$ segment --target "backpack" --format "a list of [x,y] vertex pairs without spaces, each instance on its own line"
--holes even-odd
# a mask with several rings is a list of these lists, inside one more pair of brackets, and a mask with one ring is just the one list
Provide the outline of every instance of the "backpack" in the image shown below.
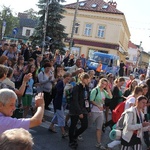
[[117,122],[121,116],[124,111],[125,107],[125,101],[124,101],[120,103],[116,106],[116,107],[112,112],[112,119],[114,123],[118,123]]
[[[134,113],[130,111],[130,112],[128,110],[127,108],[127,110],[123,112],[121,116],[118,120],[116,124],[116,129],[118,129],[122,130],[124,127],[125,126],[124,123],[125,114],[128,113],[132,113]],[[133,116],[134,116],[134,115],[133,114]]]
[[71,99],[72,101],[73,95],[73,86],[70,84],[66,84],[65,89],[64,87],[64,92],[66,100],[66,103],[69,104],[70,104]]
[[133,96],[129,96],[126,100],[118,104],[112,112],[112,119],[114,123],[118,123],[117,122],[121,116],[125,109],[125,105],[127,100]]
[[[98,89],[96,87],[96,90],[95,97],[93,101],[95,101],[96,98],[98,94]],[[90,107],[92,110],[93,105],[91,102]]]

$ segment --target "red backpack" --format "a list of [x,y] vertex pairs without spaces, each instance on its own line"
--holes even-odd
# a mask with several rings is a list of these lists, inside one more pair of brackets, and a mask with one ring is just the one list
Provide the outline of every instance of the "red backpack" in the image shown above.
[[116,107],[112,112],[112,119],[115,124],[119,119],[121,116],[121,115],[124,111],[125,107],[125,102],[127,101],[122,101],[124,102],[119,103]]
[[112,112],[112,119],[114,123],[118,123],[117,122],[120,118],[123,112],[124,112],[125,106],[126,101],[130,98],[133,97],[132,95],[130,96],[124,101],[118,104],[114,110]]

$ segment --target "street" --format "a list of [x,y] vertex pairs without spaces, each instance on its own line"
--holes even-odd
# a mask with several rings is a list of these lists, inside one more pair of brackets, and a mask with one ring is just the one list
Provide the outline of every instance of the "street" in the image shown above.
[[[44,123],[40,126],[30,130],[30,132],[33,136],[35,144],[34,149],[35,150],[66,150],[70,150],[69,146],[68,145],[68,137],[64,139],[62,138],[61,137],[60,129],[57,126],[56,129],[59,132],[55,133],[49,132],[46,127],[48,127],[48,122]],[[95,131],[94,127],[90,127],[92,128],[88,128],[83,135],[82,134],[84,140],[78,142],[79,146],[78,147],[79,150],[96,150],[97,148],[95,147],[96,141],[95,135]],[[108,136],[108,130],[109,132],[108,128],[107,130],[102,136],[102,142],[104,145],[110,141],[111,141]],[[114,148],[117,150],[120,150],[118,149]]]
[[[61,137],[61,133],[60,129],[56,124],[56,129],[57,133],[53,133],[49,131],[48,130],[50,123],[51,120],[54,114],[53,111],[53,104],[49,105],[51,111],[49,111],[45,110],[44,117],[46,121],[41,124],[40,126],[30,129],[29,131],[32,135],[33,136],[34,144],[35,144],[33,150],[68,150],[72,149],[68,146],[69,140],[69,138],[68,137],[64,139],[64,138]],[[82,138],[83,136],[83,141],[78,141],[78,150],[97,150],[99,149],[95,147],[96,141],[96,128],[94,124],[92,125],[90,125],[87,130],[83,133]],[[112,141],[111,140],[109,137],[110,128],[108,126],[105,131],[105,133],[102,133],[102,144],[105,146]],[[119,146],[115,146],[112,150],[120,150]],[[146,150],[146,147],[144,143],[143,146],[143,150]],[[111,113],[109,113],[109,120],[111,116]],[[33,100],[33,106],[34,104],[34,98]],[[29,117],[31,117],[30,115]]]
[[[64,139],[61,137],[61,133],[59,128],[56,124],[56,127],[57,133],[53,133],[49,131],[48,132],[48,128],[50,124],[51,119],[53,115],[53,111],[45,111],[45,117],[43,117],[47,120],[40,125],[40,126],[29,130],[33,137],[35,145],[34,148],[34,150],[70,150],[69,146],[68,145],[69,140],[68,137]],[[92,125],[84,132],[82,136],[83,136],[83,141],[78,141],[79,147],[78,145],[78,150],[94,150],[99,149],[95,147],[96,141],[96,134],[95,129],[96,129],[94,125]],[[107,127],[105,133],[102,134],[102,142],[104,146],[111,141],[108,136],[111,128]],[[119,148],[117,147],[113,148],[116,150],[119,150]],[[51,105],[51,109],[53,109],[52,107]]]

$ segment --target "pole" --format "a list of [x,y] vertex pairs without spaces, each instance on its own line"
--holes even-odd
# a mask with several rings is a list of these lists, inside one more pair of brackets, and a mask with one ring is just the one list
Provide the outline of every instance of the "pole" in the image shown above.
[[142,65],[142,58],[143,52],[143,48],[141,47],[142,41],[140,41],[140,48],[139,46],[140,52],[140,65]]
[[45,50],[44,48],[45,44],[46,32],[47,24],[48,10],[49,4],[49,0],[46,1],[45,10],[45,16],[43,28],[43,39],[42,50],[42,54],[44,54]]
[[136,68],[138,68],[140,63],[141,63],[142,56],[140,55],[142,55],[141,51],[141,47],[142,41],[140,41],[139,50],[139,55],[137,55]]
[[79,0],[77,0],[75,12],[74,17],[72,29],[70,41],[69,50],[71,50],[72,45],[73,41],[73,37],[75,28],[76,21],[77,13],[79,5]]
[[6,21],[3,21],[2,30],[2,40],[3,40],[5,32],[6,26]]

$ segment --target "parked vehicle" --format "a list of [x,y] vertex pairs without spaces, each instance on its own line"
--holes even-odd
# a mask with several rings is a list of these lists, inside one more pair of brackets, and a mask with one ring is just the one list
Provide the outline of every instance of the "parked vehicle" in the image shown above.
[[91,56],[90,54],[88,61],[87,59],[87,66],[88,70],[96,70],[97,67],[100,60],[102,64],[102,69],[105,73],[105,74],[109,73],[113,73],[114,75],[118,75],[119,67],[119,56],[114,55],[110,54],[108,54],[100,52],[93,52]]

